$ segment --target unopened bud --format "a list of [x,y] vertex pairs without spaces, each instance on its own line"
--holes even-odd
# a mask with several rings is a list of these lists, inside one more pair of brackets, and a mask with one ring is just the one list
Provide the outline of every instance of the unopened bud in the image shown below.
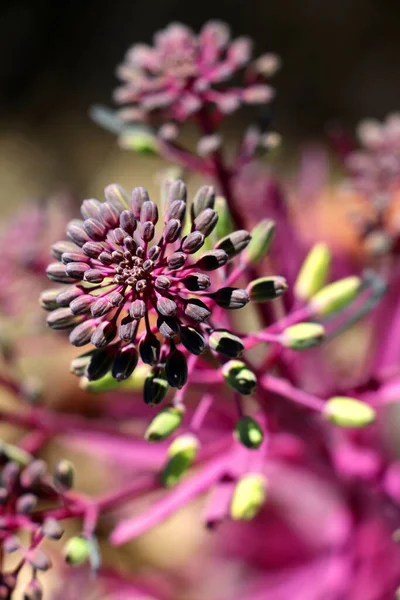
[[314,347],[320,344],[323,340],[325,336],[325,329],[321,324],[313,323],[299,323],[285,329],[280,337],[280,340],[283,345],[294,350],[299,351]]
[[193,221],[202,211],[208,208],[214,209],[215,195],[215,191],[213,187],[204,185],[197,192],[195,196],[194,200],[191,206],[191,216]]
[[267,484],[265,477],[257,473],[250,473],[243,476],[238,482],[235,488],[232,499],[230,511],[232,519],[237,520],[250,520],[255,517],[266,500]]
[[215,247],[217,249],[224,250],[230,259],[242,252],[249,244],[251,239],[251,235],[245,230],[238,230],[226,236],[218,241]]
[[236,425],[234,433],[236,439],[246,447],[250,449],[258,449],[262,442],[263,442],[264,436],[263,432],[259,424],[252,418],[248,416],[245,416],[240,419]]
[[241,361],[235,360],[230,360],[222,367],[222,372],[228,384],[235,390],[244,395],[248,395],[254,392],[257,384],[257,379],[255,374]]
[[92,381],[82,376],[79,384],[81,389],[95,393],[103,393],[113,391],[138,391],[143,388],[144,381],[149,372],[149,366],[144,364],[139,364],[130,377],[120,382],[115,379],[111,371],[99,379]]
[[74,536],[68,540],[64,547],[64,551],[63,551],[65,560],[68,564],[72,566],[76,566],[80,565],[89,560],[91,552],[90,542],[85,538],[81,536]]
[[73,487],[74,479],[74,465],[69,461],[65,459],[59,461],[55,468],[53,478],[56,484],[58,484],[64,490],[68,490]]
[[274,237],[275,229],[275,222],[269,219],[265,219],[255,226],[251,232],[251,240],[244,253],[244,258],[247,263],[254,264],[258,263],[261,260],[267,255]]
[[168,460],[161,473],[161,481],[166,487],[170,487],[176,484],[186,472],[192,464],[197,454],[199,447],[199,441],[193,434],[186,434],[176,438],[171,444],[168,449]]
[[256,302],[263,302],[275,299],[283,294],[288,288],[287,281],[282,277],[274,276],[260,278],[253,281],[248,285],[247,290],[251,301]]
[[221,354],[230,358],[235,358],[241,356],[244,350],[244,346],[241,339],[227,331],[223,330],[216,330],[209,336],[209,345],[211,349]]
[[38,579],[32,579],[25,588],[23,596],[23,600],[42,600],[43,596],[43,590],[41,585]]
[[156,375],[157,374],[150,373],[146,378],[144,382],[143,391],[143,398],[145,403],[151,406],[154,406],[161,403],[168,391],[168,384],[167,380],[163,378],[160,374]]
[[233,224],[232,219],[226,200],[222,196],[218,196],[215,201],[215,209],[218,215],[218,220],[214,231],[216,239],[218,240],[225,237],[230,234],[233,230]]
[[350,428],[361,428],[369,425],[375,421],[376,415],[374,409],[367,404],[359,400],[347,397],[338,396],[332,398],[325,403],[323,410],[324,417],[329,421],[341,427]]
[[344,309],[352,302],[359,292],[361,285],[361,281],[359,277],[353,276],[349,276],[326,286],[323,288],[312,297],[310,301],[310,307],[316,316],[327,316]]
[[250,300],[247,291],[243,289],[230,287],[220,289],[215,293],[211,295],[218,305],[224,308],[232,310],[239,309],[243,308]]
[[157,415],[150,423],[145,433],[145,439],[152,442],[164,440],[172,434],[181,424],[183,416],[183,412],[181,408],[172,406],[168,406]]
[[142,155],[157,155],[159,152],[159,146],[156,137],[146,130],[135,129],[131,132],[120,135],[119,142],[122,148],[130,150]]
[[307,301],[322,288],[325,284],[328,276],[331,259],[331,254],[327,245],[323,243],[317,243],[310,251],[305,259],[295,282],[294,289],[295,296],[302,301]]
[[64,531],[60,523],[56,519],[49,517],[43,523],[41,530],[44,536],[50,539],[58,540],[63,536]]

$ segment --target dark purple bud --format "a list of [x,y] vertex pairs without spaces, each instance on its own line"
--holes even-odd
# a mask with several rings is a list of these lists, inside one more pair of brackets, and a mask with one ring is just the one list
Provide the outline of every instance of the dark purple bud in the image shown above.
[[119,336],[122,341],[129,342],[135,340],[139,324],[139,320],[131,320],[130,317],[124,317],[121,322],[119,329]]
[[23,514],[28,514],[34,510],[38,503],[38,499],[36,495],[29,493],[20,495],[16,502],[16,512]]
[[108,297],[108,298],[110,302],[113,307],[118,307],[122,305],[124,301],[124,296],[120,293],[116,291],[111,293]]
[[171,299],[164,297],[162,297],[158,299],[157,304],[157,310],[162,316],[167,317],[171,317],[175,316],[177,310],[177,306],[175,302]]
[[157,260],[160,255],[161,251],[161,249],[159,246],[155,245],[149,249],[147,254],[149,259],[154,261]]
[[172,317],[159,317],[157,321],[157,327],[160,333],[166,338],[170,339],[176,336],[179,331],[179,324],[176,318]]
[[108,321],[104,321],[97,326],[91,337],[91,343],[97,348],[103,348],[112,342],[117,332],[117,329],[114,323]]
[[45,519],[41,528],[43,535],[47,538],[54,540],[60,540],[63,535],[64,531],[61,525],[55,518],[50,517]]
[[244,345],[240,338],[239,338],[228,331],[222,330],[216,330],[209,336],[209,342],[210,348],[219,353],[230,358],[235,358],[241,356],[244,350]]
[[165,209],[167,212],[170,208],[173,202],[178,200],[186,203],[187,195],[187,190],[186,186],[183,181],[179,180],[175,180],[170,182],[168,188],[166,199]]
[[180,268],[185,264],[187,257],[184,253],[180,252],[176,252],[167,257],[167,264],[169,269],[172,270],[176,270]]
[[222,288],[215,293],[210,296],[216,301],[216,303],[220,306],[227,309],[240,309],[244,307],[250,300],[250,299],[246,290],[238,288],[226,287],[228,288]]
[[123,243],[126,250],[127,251],[131,254],[135,253],[137,247],[136,243],[133,238],[129,235],[128,234],[125,238]]
[[86,370],[95,351],[93,350],[88,352],[73,359],[70,364],[70,372],[76,376],[81,377],[85,375]]
[[3,486],[4,486],[9,490],[14,486],[19,476],[20,468],[18,464],[14,462],[8,462],[2,470],[1,475],[1,481]]
[[194,254],[203,246],[204,242],[204,235],[198,231],[193,231],[183,240],[182,247],[183,252],[190,254]]
[[227,253],[224,250],[218,249],[216,250],[212,250],[204,253],[197,262],[196,265],[198,268],[207,271],[212,271],[217,269],[226,264],[228,257]]
[[89,257],[82,251],[78,251],[81,250],[77,248],[77,250],[73,252],[65,252],[62,254],[61,261],[66,265],[69,263],[73,262],[80,263],[78,262],[82,262],[84,263],[89,262]]
[[104,280],[104,276],[102,272],[98,269],[89,269],[89,270],[85,272],[84,278],[87,282],[92,283],[100,283]]
[[102,203],[100,206],[100,217],[99,219],[108,229],[116,227],[119,223],[120,211],[113,205],[109,203]]
[[52,245],[51,250],[52,256],[56,259],[61,261],[62,254],[66,252],[75,252],[79,250],[79,246],[77,246],[74,242],[68,241],[59,241]]
[[43,572],[48,570],[51,566],[51,561],[43,551],[36,547],[33,551],[28,552],[27,559],[31,566],[35,569]]
[[201,355],[205,350],[207,345],[205,339],[201,333],[193,327],[180,326],[180,335],[181,341],[184,347],[191,353],[195,355]]
[[164,229],[163,236],[167,244],[168,243],[173,243],[179,238],[181,230],[181,222],[177,219],[170,219],[166,224]]
[[23,600],[43,600],[43,590],[41,585],[38,579],[32,579],[25,588],[23,595]]
[[111,204],[120,212],[123,210],[128,208],[128,196],[124,189],[120,185],[116,184],[109,184],[104,190],[104,195],[107,202]]
[[68,276],[73,278],[79,280],[83,279],[85,272],[89,270],[90,268],[88,264],[84,263],[75,262],[71,262],[66,265],[65,269]]
[[148,221],[141,223],[140,231],[140,235],[142,239],[144,242],[148,242],[152,240],[154,236],[155,232],[155,228],[152,222]]
[[57,303],[61,306],[67,306],[74,300],[85,293],[83,290],[75,286],[74,286],[59,292],[57,296]]
[[213,187],[209,186],[202,186],[197,192],[191,206],[191,214],[192,222],[202,212],[206,209],[209,208],[213,209],[215,201],[215,191]]
[[101,241],[105,239],[107,230],[103,223],[95,219],[90,218],[85,220],[83,225],[84,229],[90,238],[95,241]]
[[74,466],[69,460],[63,459],[58,462],[54,470],[53,479],[56,485],[64,491],[68,491],[73,487],[74,481]]
[[154,263],[152,260],[148,259],[144,261],[142,266],[143,270],[148,271],[149,271],[153,268],[154,264]]
[[164,398],[168,391],[168,384],[166,380],[160,375],[153,374],[149,374],[146,378],[144,384],[143,393],[143,397],[144,401],[147,405],[154,406],[160,404]]
[[91,258],[98,258],[102,251],[103,252],[105,248],[102,244],[97,242],[89,241],[82,246],[82,249],[85,254]]
[[83,225],[83,221],[76,219],[70,221],[67,227],[67,234],[70,239],[76,244],[81,247],[87,242],[91,240],[85,231]]
[[91,306],[90,308],[92,316],[96,318],[103,316],[109,312],[112,308],[111,304],[107,298],[98,298]]
[[160,290],[165,291],[169,289],[171,285],[171,283],[170,279],[166,276],[161,275],[156,278],[155,281],[154,286],[155,284],[156,289]]
[[104,251],[102,252],[101,252],[98,258],[103,264],[107,266],[111,265],[114,261],[114,260],[110,252]]
[[47,319],[47,323],[52,329],[56,330],[60,330],[67,329],[79,323],[82,318],[73,314],[70,308],[59,308],[54,311],[48,315]]
[[81,347],[87,344],[91,341],[91,337],[96,327],[97,323],[93,320],[88,320],[90,321],[85,321],[76,327],[72,330],[69,336],[69,340],[71,344],[77,347]]
[[214,229],[217,223],[218,219],[218,215],[212,208],[207,208],[198,215],[193,222],[193,226],[195,230],[201,232],[205,237],[209,236]]
[[206,320],[210,317],[211,313],[209,309],[201,300],[197,299],[192,299],[185,305],[185,312],[186,316],[193,320],[197,322],[202,322]]
[[138,219],[140,218],[141,209],[143,204],[149,201],[149,197],[148,193],[146,189],[142,187],[136,187],[132,190],[131,197],[131,204],[132,212],[135,218]]
[[46,464],[43,460],[38,459],[31,462],[22,472],[20,476],[20,481],[21,485],[25,488],[30,488],[38,484],[45,475],[47,471]]
[[211,280],[207,275],[200,273],[193,273],[187,277],[182,280],[186,288],[191,291],[199,291],[207,289],[211,284]]
[[80,315],[87,314],[90,310],[91,306],[95,300],[95,298],[88,294],[79,296],[70,303],[70,309],[74,315]]
[[60,294],[60,289],[51,289],[49,290],[45,290],[41,293],[39,298],[39,302],[42,308],[49,311],[55,310],[55,309],[60,307],[60,305],[57,300],[57,299]]
[[20,548],[20,542],[17,536],[12,535],[8,535],[4,541],[3,542],[3,550],[7,553],[12,553],[16,551]]
[[251,235],[245,230],[238,230],[226,236],[217,242],[216,249],[221,249],[225,251],[229,258],[231,258],[235,256],[245,249],[249,243],[251,239]]
[[119,221],[121,229],[123,229],[128,235],[132,236],[135,231],[137,227],[137,222],[132,212],[128,210],[124,210],[120,215]]
[[130,314],[133,319],[140,319],[144,317],[146,313],[146,304],[143,300],[139,299],[136,299],[131,305],[129,310]]
[[94,199],[85,199],[82,203],[80,210],[82,216],[85,220],[91,218],[95,219],[100,220],[100,210],[101,204],[98,200]]
[[123,245],[127,234],[123,229],[118,227],[116,229],[109,231],[109,237],[114,244],[121,246]]
[[186,203],[180,200],[175,200],[170,206],[168,210],[165,215],[165,222],[167,222],[171,219],[176,219],[183,222],[185,216],[186,210]]
[[48,278],[53,281],[63,283],[73,283],[77,280],[68,275],[67,276],[65,265],[59,262],[55,262],[48,265],[46,269],[46,273]]
[[147,221],[151,222],[155,225],[158,220],[158,208],[155,203],[151,201],[147,201],[142,204],[140,215],[140,219],[143,223]]
[[119,351],[115,359],[112,370],[112,375],[117,381],[121,381],[126,379],[131,376],[137,365],[138,361],[138,352],[134,346],[130,345],[131,346],[126,346]]
[[165,370],[167,380],[170,386],[181,389],[186,382],[188,374],[187,363],[186,359],[183,353],[176,349],[170,353],[166,361]]
[[145,364],[154,365],[159,361],[160,351],[160,342],[153,333],[147,333],[141,340],[139,344],[139,349],[140,355],[142,360]]

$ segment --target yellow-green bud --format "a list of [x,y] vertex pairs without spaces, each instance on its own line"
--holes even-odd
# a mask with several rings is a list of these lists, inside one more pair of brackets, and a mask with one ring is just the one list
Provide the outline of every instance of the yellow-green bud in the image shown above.
[[29,464],[32,460],[32,456],[26,451],[11,444],[0,441],[0,456],[3,455],[9,460],[15,462],[21,466],[25,466]]
[[234,436],[245,446],[250,449],[257,449],[261,444],[263,442],[264,436],[263,432],[259,424],[252,418],[248,416],[245,416],[240,419],[236,425],[234,432]]
[[294,286],[294,292],[296,297],[303,301],[307,301],[325,285],[328,277],[331,260],[331,254],[327,245],[323,243],[317,243],[309,252],[302,265]]
[[144,155],[154,155],[159,154],[159,148],[156,137],[149,132],[138,129],[134,131],[125,133],[120,136],[119,141],[121,147]]
[[230,360],[222,367],[222,372],[227,382],[230,386],[241,394],[245,395],[249,395],[255,390],[257,383],[256,375],[250,370],[247,367],[242,361],[236,360]]
[[168,449],[168,460],[161,473],[161,482],[167,487],[175,486],[192,464],[195,459],[199,449],[199,441],[193,434],[186,434],[176,438],[171,444]]
[[64,547],[64,557],[67,563],[72,566],[76,566],[80,565],[85,562],[90,558],[90,542],[82,536],[74,536],[68,540]]
[[209,337],[209,345],[211,349],[229,358],[235,358],[242,355],[244,348],[243,343],[240,338],[232,334],[228,331],[222,330],[215,330]]
[[283,277],[277,276],[269,276],[256,279],[249,284],[246,290],[252,302],[263,302],[275,299],[283,294],[288,288],[287,282]]
[[231,502],[230,513],[233,520],[250,520],[255,517],[266,500],[267,490],[267,483],[266,479],[263,475],[256,473],[249,473],[241,478],[236,485]]
[[165,439],[175,431],[181,424],[183,416],[183,411],[180,407],[168,406],[155,416],[149,425],[145,433],[145,439],[151,442],[160,441]]
[[81,389],[91,392],[97,393],[101,393],[113,391],[138,391],[142,389],[144,381],[149,373],[150,367],[144,364],[139,364],[130,377],[120,382],[117,381],[112,375],[111,371],[99,379],[91,381],[85,377],[81,377],[80,384]]
[[299,323],[285,329],[280,337],[280,341],[284,346],[292,349],[298,351],[304,350],[319,345],[323,340],[325,336],[325,329],[321,324],[315,323]]
[[255,264],[264,258],[268,253],[274,237],[275,229],[275,222],[269,219],[265,219],[254,227],[251,232],[251,240],[244,252],[244,257],[245,261],[251,264]]
[[323,413],[324,417],[329,421],[341,427],[350,428],[361,428],[369,425],[375,421],[376,415],[374,409],[367,404],[359,400],[347,397],[341,397],[340,396],[329,399],[324,406]]
[[314,295],[310,301],[310,307],[316,316],[327,316],[343,309],[352,302],[359,292],[361,285],[361,281],[359,277],[355,276],[349,276],[326,286]]

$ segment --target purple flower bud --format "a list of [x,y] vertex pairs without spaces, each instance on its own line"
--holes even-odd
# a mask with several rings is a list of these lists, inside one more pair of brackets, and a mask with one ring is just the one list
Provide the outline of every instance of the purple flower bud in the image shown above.
[[193,231],[183,240],[182,247],[183,252],[190,254],[194,254],[203,246],[204,242],[204,235],[198,231]]
[[97,321],[92,320],[88,321],[85,321],[74,328],[71,332],[69,336],[69,340],[71,344],[77,347],[81,347],[89,343],[91,340],[92,335],[96,327]]
[[205,237],[209,236],[214,229],[217,223],[218,219],[218,215],[212,208],[207,208],[200,213],[195,219],[193,223],[194,230],[201,232]]
[[36,548],[27,554],[27,559],[28,561],[34,569],[45,572],[51,567],[51,561],[43,551],[38,548]]
[[120,293],[116,291],[111,293],[108,297],[109,301],[113,307],[119,307],[123,304],[124,300],[124,296]]
[[209,208],[213,209],[215,201],[215,191],[213,187],[209,186],[202,186],[198,191],[195,196],[194,200],[191,206],[191,214],[192,222],[202,212],[206,209]]
[[186,202],[179,200],[175,200],[177,201],[172,202],[168,210],[165,215],[165,220],[166,224],[170,219],[176,219],[183,222],[185,216],[186,210]]
[[91,258],[95,258],[95,259],[104,251],[104,247],[101,243],[90,241],[85,243],[82,247],[83,252],[89,257]]
[[103,316],[109,312],[112,308],[111,304],[107,298],[99,298],[91,305],[90,310],[93,317],[97,318]]
[[198,291],[207,289],[211,284],[211,280],[207,275],[200,273],[194,273],[183,279],[183,282],[186,288],[191,291]]
[[119,212],[123,210],[128,208],[128,198],[126,193],[124,189],[120,185],[116,184],[109,184],[104,190],[104,194],[106,201],[114,206]]
[[142,204],[140,215],[140,219],[143,223],[147,221],[151,222],[155,225],[158,220],[158,208],[155,203],[151,201],[147,201]]
[[86,371],[87,378],[91,381],[97,380],[107,374],[111,367],[114,359],[114,354],[107,348],[106,348],[95,352],[94,352]]
[[179,331],[179,324],[177,319],[173,317],[159,317],[157,321],[157,327],[160,333],[167,339],[171,339],[177,335]]
[[125,239],[127,235],[125,231],[124,230],[120,228],[116,228],[116,229],[110,231],[108,235],[112,242],[117,245],[122,246],[124,243]]
[[67,226],[67,234],[70,239],[76,244],[81,247],[87,242],[91,240],[90,239],[83,226],[83,221],[76,219],[71,221]]
[[245,230],[238,230],[226,236],[217,242],[216,249],[221,249],[225,251],[229,258],[231,258],[235,256],[245,249],[249,243],[251,239],[251,235]]
[[117,333],[117,329],[114,323],[108,321],[104,321],[98,325],[92,335],[91,339],[91,343],[98,348],[102,348],[106,346],[111,343]]
[[177,200],[186,203],[187,197],[187,190],[186,186],[183,181],[179,180],[175,180],[170,183],[168,188],[165,209],[166,213],[170,209],[171,205]]
[[185,263],[187,258],[185,254],[181,252],[176,252],[167,257],[167,264],[169,269],[172,270],[176,270],[181,268]]
[[90,269],[85,272],[84,277],[85,280],[90,283],[100,283],[104,280],[104,276],[102,272],[98,269]]
[[142,360],[145,364],[154,365],[159,361],[160,351],[161,346],[160,343],[154,334],[148,332],[141,340],[139,344],[139,349],[140,355]]
[[170,279],[166,276],[161,275],[163,276],[158,276],[155,280],[154,284],[157,289],[163,291],[165,291],[169,289],[171,285],[171,283]]
[[68,491],[73,487],[74,479],[74,466],[69,460],[63,459],[57,463],[53,475],[53,479],[57,487],[61,487],[63,491]]
[[210,317],[211,313],[209,309],[201,300],[193,298],[186,304],[185,311],[185,315],[191,319],[197,322],[202,322],[206,320]]
[[66,265],[65,269],[68,276],[75,279],[80,280],[82,280],[86,271],[90,269],[89,265],[85,263],[71,262]]
[[118,381],[124,380],[130,377],[135,369],[137,365],[138,361],[138,352],[134,346],[125,346],[116,356],[113,366],[112,370],[112,374],[114,378]]
[[44,520],[41,530],[44,536],[50,539],[55,540],[60,540],[63,535],[64,531],[60,523],[56,519],[49,517]]
[[135,231],[137,227],[137,222],[132,212],[128,210],[124,210],[120,215],[119,221],[121,229],[123,229],[128,235],[132,236]]
[[139,324],[139,320],[133,320],[129,317],[125,317],[121,322],[119,329],[119,336],[121,340],[126,342],[135,341],[136,336]]
[[82,216],[85,220],[91,218],[95,219],[100,220],[101,212],[100,213],[102,204],[98,200],[94,199],[87,199],[83,201],[80,209]]
[[131,206],[132,212],[135,218],[138,219],[140,218],[141,209],[143,204],[144,203],[149,201],[148,193],[146,189],[142,187],[136,187],[132,190],[131,197]]
[[111,265],[114,261],[114,260],[111,253],[109,252],[104,251],[102,252],[101,252],[98,258],[103,264],[107,266]]
[[85,263],[89,261],[89,258],[84,252],[80,251],[79,251],[78,247],[77,250],[73,252],[65,252],[62,254],[61,261],[66,265],[69,263],[73,262],[78,263]]
[[167,358],[165,369],[166,377],[168,382],[171,387],[182,388],[185,384],[187,380],[188,375],[187,362],[185,357],[183,353],[176,349],[172,352],[171,352]]
[[130,314],[133,319],[140,319],[144,317],[146,313],[146,304],[143,300],[137,299],[131,304],[129,311]]
[[39,299],[40,305],[46,310],[50,311],[54,310],[60,306],[57,299],[60,293],[60,289],[52,289],[41,292]]
[[203,353],[207,346],[206,341],[203,335],[196,329],[193,327],[180,326],[180,335],[181,341],[184,347],[191,353],[195,355],[199,355]]
[[204,253],[196,263],[197,267],[202,270],[209,271],[215,270],[224,265],[225,265],[228,260],[228,256],[225,250],[220,249],[216,249]]
[[97,241],[101,241],[105,239],[106,233],[106,228],[103,223],[93,218],[85,219],[83,227],[85,231],[92,240]]
[[31,493],[27,493],[20,496],[19,497],[16,503],[16,512],[23,514],[28,514],[34,510],[38,502],[38,497]]
[[154,236],[155,232],[155,229],[153,223],[149,221],[147,221],[142,223],[140,230],[140,235],[142,239],[144,242],[148,242],[152,240]]
[[56,330],[60,330],[67,329],[79,323],[83,318],[73,314],[70,308],[59,308],[54,311],[48,315],[47,319],[47,323],[52,329]]
[[74,300],[80,296],[84,295],[84,291],[76,286],[71,287],[58,293],[57,298],[57,303],[61,306],[68,306]]
[[68,241],[59,241],[52,245],[51,250],[52,256],[56,259],[60,261],[63,253],[68,252],[75,252],[79,250],[79,246],[77,246],[74,242]]
[[250,299],[246,290],[238,288],[226,287],[228,288],[222,288],[215,293],[211,295],[219,306],[228,309],[240,309],[244,307],[250,300]]
[[181,222],[177,219],[170,219],[166,224],[163,234],[166,243],[171,243],[175,242],[178,238],[180,234],[181,230]]
[[31,462],[22,472],[20,476],[20,481],[21,485],[25,488],[30,488],[38,484],[45,475],[47,471],[46,464],[43,460],[38,459]]
[[157,310],[162,316],[167,317],[171,317],[175,316],[177,310],[177,306],[175,302],[171,299],[165,297],[161,297],[157,302]]
[[75,315],[80,315],[87,314],[90,310],[91,306],[96,299],[90,295],[86,294],[85,295],[81,295],[75,299],[70,303],[70,308],[71,312]]
[[160,255],[161,251],[161,249],[159,246],[155,245],[148,250],[148,257],[149,259],[154,261],[158,259]]
[[77,281],[66,273],[66,268],[63,264],[59,262],[55,262],[48,265],[46,272],[48,278],[53,281],[63,283],[73,283]]
[[153,406],[157,405],[161,403],[167,393],[168,389],[168,382],[159,375],[151,374],[146,377],[144,384],[143,392],[143,396],[144,402],[148,405]]
[[120,215],[120,211],[116,207],[109,203],[100,203],[100,218],[96,218],[103,223],[106,227],[108,229],[116,227],[119,223]]

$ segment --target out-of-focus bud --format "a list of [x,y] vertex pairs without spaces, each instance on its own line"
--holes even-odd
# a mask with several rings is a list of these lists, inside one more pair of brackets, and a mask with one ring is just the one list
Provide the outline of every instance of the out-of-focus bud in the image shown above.
[[230,287],[225,287],[227,288],[222,288],[213,294],[210,295],[215,301],[218,305],[226,309],[233,310],[240,309],[244,307],[250,300],[247,292],[243,289]]
[[253,281],[248,285],[247,290],[251,301],[256,302],[263,302],[275,299],[283,294],[288,288],[287,282],[283,277],[277,276],[270,276],[259,278]]
[[374,409],[367,404],[359,400],[347,397],[338,396],[330,399],[325,403],[323,410],[323,416],[329,421],[341,427],[350,428],[361,428],[370,425],[375,421],[376,415]]
[[3,550],[7,553],[12,553],[16,551],[20,548],[20,542],[17,536],[13,535],[8,535],[5,540],[4,538],[3,545]]
[[55,289],[51,289],[45,290],[40,294],[39,300],[40,306],[46,310],[52,311],[56,309],[60,306],[56,300],[57,296],[64,290],[59,288]]
[[156,137],[149,130],[138,128],[131,131],[128,130],[126,133],[122,133],[118,140],[121,147],[128,150],[131,150],[139,154],[146,155],[155,155],[159,154],[159,145]]
[[244,350],[244,346],[242,342],[238,337],[227,331],[223,330],[216,330],[209,336],[209,345],[211,349],[229,358],[235,358],[241,356]]
[[44,536],[50,539],[55,540],[59,540],[63,536],[64,530],[61,525],[56,519],[49,517],[43,523],[41,530]]
[[162,441],[171,435],[181,424],[183,416],[183,411],[180,407],[168,406],[157,415],[154,418],[149,425],[145,433],[145,439],[151,442]]
[[91,381],[84,377],[80,379],[80,384],[81,389],[86,390],[90,392],[101,393],[112,391],[138,391],[142,389],[145,380],[148,374],[150,369],[148,365],[140,364],[136,368],[130,377],[120,382],[114,378],[111,371],[98,380]]
[[267,490],[267,483],[266,479],[263,475],[256,473],[250,473],[245,475],[238,481],[233,494],[230,510],[231,517],[235,520],[250,520],[255,517],[266,500]]
[[176,438],[171,444],[168,449],[168,460],[160,475],[162,483],[167,487],[175,486],[192,464],[199,450],[199,441],[193,434],[186,434]]
[[67,491],[73,487],[74,479],[74,465],[69,461],[65,459],[59,461],[55,468],[53,476],[55,483],[59,485],[63,490]]
[[144,382],[143,391],[143,398],[145,403],[151,406],[154,406],[162,402],[168,391],[168,383],[166,379],[160,374],[149,373]]
[[248,231],[244,230],[239,230],[231,233],[218,241],[215,248],[225,251],[229,258],[232,258],[241,252],[247,247],[251,240],[251,236]]
[[3,454],[9,461],[16,463],[21,466],[25,466],[29,464],[32,460],[32,456],[27,452],[20,448],[11,444],[3,443],[5,442],[0,442],[0,458]]
[[218,240],[230,234],[233,230],[233,224],[232,220],[226,200],[222,196],[218,196],[215,201],[215,210],[218,215],[218,220],[214,231],[216,239]]
[[35,548],[27,553],[26,557],[31,566],[35,569],[44,572],[48,570],[52,565],[52,564],[48,556],[39,548]]
[[72,566],[76,566],[80,565],[89,560],[91,551],[90,541],[85,538],[81,536],[75,536],[70,538],[66,544],[65,544],[63,552],[65,560],[68,564]]
[[310,308],[316,316],[327,316],[344,309],[355,299],[360,289],[362,283],[360,278],[356,276],[349,276],[326,286],[323,288],[312,297],[310,301]]
[[169,354],[166,361],[165,370],[166,377],[168,382],[170,386],[175,387],[179,389],[186,383],[188,374],[187,363],[185,355],[179,350],[175,349],[174,351]]
[[90,351],[73,359],[70,364],[70,372],[75,375],[79,377],[84,375],[91,361],[94,351]]
[[242,361],[234,360],[230,360],[222,367],[222,372],[228,384],[236,391],[244,395],[248,395],[254,392],[257,384],[257,380],[256,376]]
[[263,441],[264,437],[263,431],[257,421],[252,418],[248,416],[244,416],[237,423],[234,431],[234,435],[238,441],[246,447],[250,449],[256,449],[260,446]]
[[204,185],[197,192],[191,206],[191,215],[192,221],[203,211],[208,208],[214,209],[215,196],[215,192],[214,188],[210,186]]
[[299,299],[305,302],[309,300],[315,294],[325,285],[328,277],[331,260],[331,254],[327,245],[323,243],[317,243],[310,251],[304,261],[296,280],[294,287],[295,296]]
[[325,329],[321,324],[315,323],[299,323],[285,329],[280,337],[281,343],[286,347],[298,351],[304,350],[319,345],[324,340],[325,334]]
[[43,590],[41,585],[38,579],[32,579],[25,588],[23,596],[23,600],[42,600],[43,596]]
[[28,514],[33,511],[36,507],[38,502],[38,497],[33,494],[27,493],[20,496],[19,497],[16,502],[16,512],[23,514]]
[[247,263],[252,264],[256,264],[267,255],[274,237],[275,229],[275,222],[269,219],[265,219],[254,227],[251,232],[251,240],[244,253],[244,258]]

